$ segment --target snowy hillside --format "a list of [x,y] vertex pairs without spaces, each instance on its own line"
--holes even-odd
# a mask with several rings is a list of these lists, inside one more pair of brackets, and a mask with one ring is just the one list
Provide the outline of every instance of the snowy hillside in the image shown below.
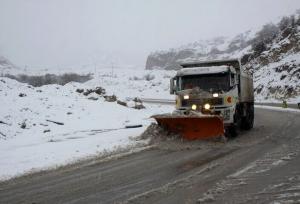
[[165,51],[160,51],[154,52],[149,55],[147,59],[146,65],[146,69],[164,69],[169,70],[176,69],[180,68],[179,64],[188,61],[202,60],[215,59],[224,59],[230,57],[241,57],[245,53],[251,49],[250,41],[254,36],[254,31],[248,31],[232,38],[226,37],[220,37],[206,40],[202,40],[182,46],[178,48],[172,49]]
[[246,69],[251,70],[254,75],[256,100],[266,100],[275,99],[280,100],[287,99],[295,102],[299,102],[300,96],[300,14],[296,22],[295,17],[283,18],[277,26],[266,25],[257,35],[256,39],[254,39],[253,48],[252,52],[244,55],[244,60]]
[[[102,70],[91,80],[85,83],[69,83],[63,86],[57,85],[47,85],[39,87],[35,87],[9,79],[5,77],[0,77],[0,180],[22,173],[57,166],[90,156],[99,155],[110,152],[145,145],[148,141],[136,139],[154,119],[148,118],[154,114],[173,111],[174,106],[142,104],[134,97],[163,98],[174,98],[169,93],[169,78],[175,73],[171,71],[152,71],[124,69],[118,70],[112,75],[111,70]],[[125,126],[140,124],[144,127],[133,129],[124,129]]]
[[251,71],[254,75],[256,101],[278,101],[287,100],[293,102],[299,101],[300,95],[300,65],[299,61],[300,53],[300,14],[282,18],[280,22],[276,24],[267,24],[257,31],[249,31],[232,38],[228,38],[222,37],[204,41],[200,41],[176,48],[165,51],[154,52],[148,56],[146,64],[146,69],[163,69],[168,70],[180,68],[179,64],[183,62],[199,60],[199,61],[215,59],[241,58],[242,62],[246,69]]

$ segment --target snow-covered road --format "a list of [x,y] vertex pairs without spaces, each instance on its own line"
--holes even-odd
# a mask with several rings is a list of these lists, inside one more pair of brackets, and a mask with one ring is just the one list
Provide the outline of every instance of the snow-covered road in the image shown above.
[[300,197],[300,174],[299,170],[300,152],[300,134],[299,130],[300,114],[293,112],[286,112],[257,108],[254,130],[241,133],[239,137],[227,142],[166,140],[157,141],[151,148],[134,154],[128,154],[109,160],[104,161],[96,158],[76,165],[59,169],[55,171],[42,172],[5,182],[0,184],[0,203],[17,203],[21,202],[30,203],[198,203],[214,202],[219,203],[299,203]]

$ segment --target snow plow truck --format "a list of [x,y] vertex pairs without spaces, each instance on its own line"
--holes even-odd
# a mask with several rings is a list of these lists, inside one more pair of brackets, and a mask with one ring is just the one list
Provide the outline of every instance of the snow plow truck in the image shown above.
[[250,130],[253,126],[254,118],[254,103],[253,80],[252,75],[244,70],[241,65],[240,59],[231,59],[229,60],[221,60],[197,62],[193,62],[182,64],[175,77],[171,78],[170,83],[170,94],[176,94],[176,110],[171,114],[162,114],[153,116],[159,125],[171,132],[179,133],[185,138],[190,140],[199,139],[206,139],[221,136],[235,136],[238,129]]

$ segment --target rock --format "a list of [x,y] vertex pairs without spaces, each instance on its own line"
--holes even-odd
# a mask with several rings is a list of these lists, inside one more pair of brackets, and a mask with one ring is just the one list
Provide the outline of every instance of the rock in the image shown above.
[[84,92],[84,89],[76,89],[76,92],[81,93],[83,93],[83,95],[87,96],[92,93],[95,93],[99,95],[104,95],[106,92],[104,88],[100,87],[96,87],[95,89],[86,89]]
[[41,126],[45,126],[45,127],[49,125],[47,124],[40,123]]
[[114,95],[110,96],[104,96],[105,100],[105,101],[109,102],[113,102],[117,101],[117,97]]
[[19,96],[19,97],[23,97],[28,96],[24,93],[20,93]]
[[100,87],[96,87],[94,91],[96,94],[101,95],[105,94],[106,92],[104,88]]
[[119,100],[117,100],[117,104],[127,107],[127,103]]
[[127,107],[133,108],[135,106],[136,102],[130,100],[130,101],[127,102]]
[[20,128],[25,129],[26,127],[26,121],[23,121],[21,124]]
[[283,74],[280,78],[280,80],[282,80],[286,78],[288,76]]
[[141,99],[137,97],[136,96],[133,100],[134,104],[133,106],[131,105],[129,106],[135,109],[144,109],[145,107],[143,104]]
[[141,103],[136,103],[134,107],[132,108],[140,110],[141,109],[145,109],[145,106]]
[[91,89],[87,89],[84,93],[83,91],[83,95],[87,96],[93,92],[93,90]]
[[94,96],[87,98],[90,100],[94,100],[95,101],[99,99],[96,97],[92,97]]
[[135,102],[142,103],[142,100],[140,98],[136,97],[132,100]]
[[84,89],[76,89],[76,92],[79,93],[83,93],[84,91]]

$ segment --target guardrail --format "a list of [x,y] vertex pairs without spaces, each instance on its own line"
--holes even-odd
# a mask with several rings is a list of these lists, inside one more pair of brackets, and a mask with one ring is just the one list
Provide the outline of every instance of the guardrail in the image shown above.
[[[263,105],[267,106],[280,107],[284,108],[283,105],[283,103],[268,103],[256,102],[255,105]],[[300,104],[298,103],[299,104],[293,103],[287,103],[287,107],[285,108],[289,108],[300,109]]]
[[175,105],[175,98],[174,100],[168,99],[157,99],[145,98],[141,98],[142,102],[147,103],[153,103],[166,104]]

